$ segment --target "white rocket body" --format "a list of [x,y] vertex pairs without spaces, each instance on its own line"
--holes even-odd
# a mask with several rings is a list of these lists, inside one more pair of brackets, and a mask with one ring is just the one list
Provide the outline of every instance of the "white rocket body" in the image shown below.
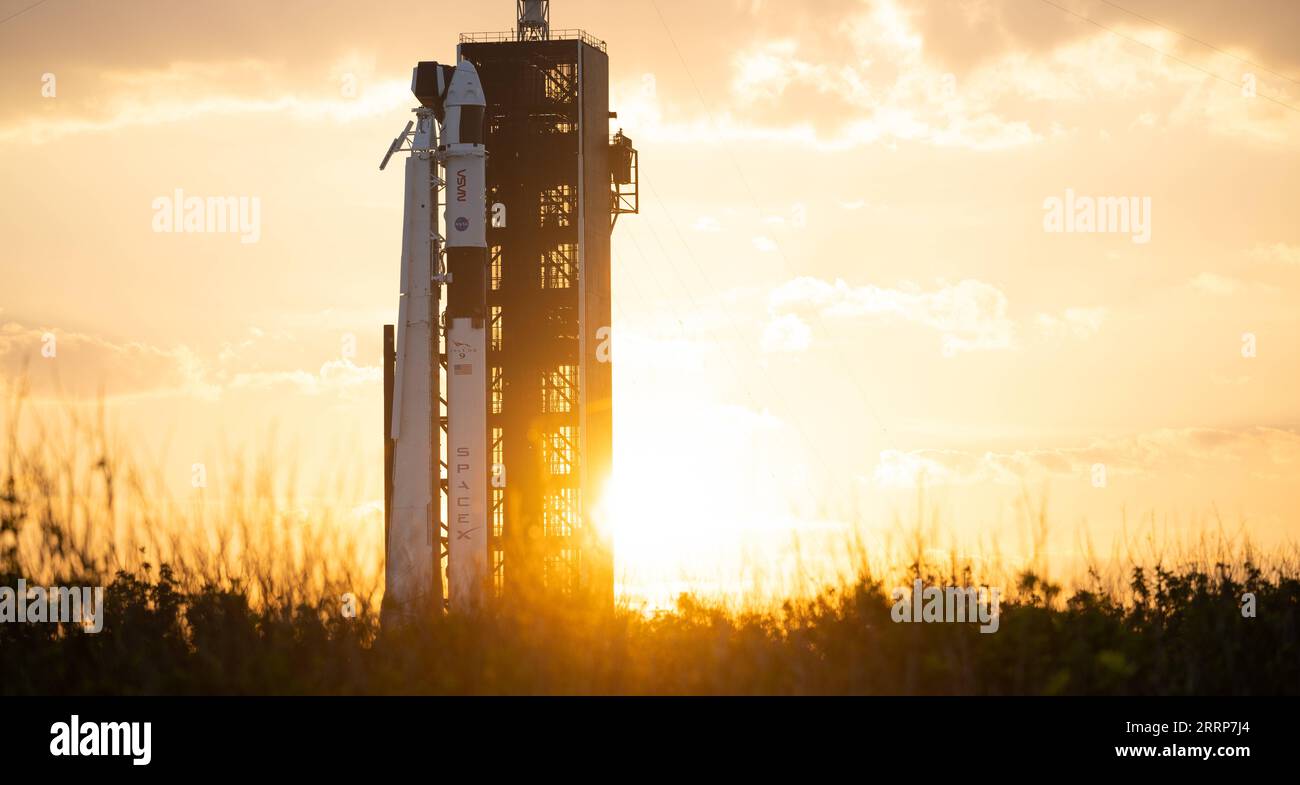
[[488,309],[487,304],[488,268],[486,238],[486,151],[483,143],[485,102],[478,75],[472,63],[462,60],[454,71],[444,99],[446,115],[437,156],[445,171],[445,249],[450,278],[446,316],[448,419],[448,605],[453,612],[471,611],[483,605],[491,582],[488,551],[490,455],[488,441]]
[[[482,605],[490,585],[488,549],[488,487],[491,460],[488,447],[487,282],[485,151],[483,140],[485,103],[477,72],[472,64],[464,60],[455,68],[422,62],[413,72],[412,89],[421,103],[406,165],[401,287],[392,414],[393,480],[385,572],[385,616],[405,621],[442,613],[443,603],[438,485],[440,478],[438,359],[439,286],[449,282],[446,316],[448,441],[447,604],[454,611],[470,611]],[[445,237],[436,232],[437,185],[435,161],[444,167]],[[391,146],[380,169],[401,146],[411,125]],[[446,253],[445,277],[439,270],[440,242]]]
[[401,277],[392,424],[393,454],[393,486],[389,532],[385,564],[385,611],[407,621],[441,611],[441,583],[435,570],[440,568],[440,546],[434,513],[438,461],[437,396],[433,383],[437,362],[436,316],[438,312],[438,289],[433,280],[437,250],[433,226],[435,201],[433,145],[436,135],[432,111],[419,111],[411,153],[405,163],[405,212],[403,230]]

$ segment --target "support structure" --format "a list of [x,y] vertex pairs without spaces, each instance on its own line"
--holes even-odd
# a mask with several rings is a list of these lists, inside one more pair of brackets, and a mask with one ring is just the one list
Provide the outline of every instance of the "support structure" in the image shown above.
[[[638,212],[636,149],[625,134],[610,134],[606,45],[580,31],[551,31],[547,0],[518,0],[515,31],[461,36],[456,67],[421,62],[413,78],[419,125],[407,149],[410,124],[388,153],[409,149],[401,316],[398,323],[391,405],[391,493],[386,510],[386,608],[472,610],[485,601],[552,601],[612,608],[614,579],[612,541],[596,512],[613,464],[610,235],[618,215]],[[439,193],[447,208],[442,236],[435,229]],[[439,286],[448,285],[447,310],[437,319]],[[435,178],[435,160],[446,174]]]
[[479,34],[461,36],[460,57],[476,65],[487,96],[486,129],[490,280],[489,295],[491,402],[489,421],[494,467],[491,550],[495,591],[507,600],[587,602],[605,609],[613,605],[614,572],[612,542],[596,512],[612,468],[612,408],[610,239],[614,217],[637,210],[636,152],[628,136],[609,134],[608,61],[605,44],[579,31],[551,31],[548,18],[544,28],[528,28],[522,15],[515,35]]

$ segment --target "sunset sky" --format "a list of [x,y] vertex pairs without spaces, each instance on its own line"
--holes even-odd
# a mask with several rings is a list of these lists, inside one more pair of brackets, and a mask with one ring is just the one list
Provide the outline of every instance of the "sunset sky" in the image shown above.
[[[641,215],[621,217],[613,235],[616,487],[609,493],[619,568],[627,583],[655,592],[672,580],[728,574],[744,559],[789,559],[775,543],[839,536],[854,526],[885,536],[914,519],[918,485],[954,542],[1013,551],[1023,547],[1024,496],[1048,506],[1055,563],[1070,563],[1085,531],[1102,552],[1125,525],[1189,535],[1219,525],[1271,546],[1297,539],[1300,461],[1300,7],[1288,0],[1046,0],[554,1],[552,28],[582,28],[609,43],[612,108],[640,151]],[[139,458],[186,494],[197,461],[220,487],[230,451],[277,443],[309,496],[342,476],[347,492],[323,501],[367,509],[353,525],[381,526],[381,324],[395,322],[402,213],[401,168],[376,165],[410,115],[409,70],[420,59],[450,60],[459,32],[510,29],[513,2],[119,2],[2,0],[0,33],[0,379],[15,380],[26,367],[37,403],[53,408],[102,396]],[[155,232],[155,199],[183,194],[258,199],[258,234]],[[1049,202],[1130,196],[1149,208],[1146,232],[1046,232]],[[45,334],[56,336],[55,357],[41,356]]]

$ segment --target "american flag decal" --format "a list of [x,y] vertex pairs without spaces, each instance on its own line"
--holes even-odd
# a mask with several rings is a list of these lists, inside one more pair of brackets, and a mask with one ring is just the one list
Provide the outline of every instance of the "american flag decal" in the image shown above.
[[453,375],[472,375],[472,364],[453,364]]

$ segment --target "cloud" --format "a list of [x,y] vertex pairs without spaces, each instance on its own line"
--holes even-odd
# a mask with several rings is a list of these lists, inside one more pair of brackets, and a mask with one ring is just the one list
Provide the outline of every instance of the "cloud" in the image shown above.
[[1201,292],[1216,296],[1229,296],[1239,291],[1244,285],[1240,280],[1207,272],[1203,272],[1189,282],[1189,286]]
[[798,43],[795,39],[784,39],[763,42],[752,48],[737,55],[735,59],[735,73],[731,89],[741,103],[751,103],[779,98],[792,83],[801,82],[821,83],[820,90],[825,91],[828,78],[825,67],[799,61],[797,57]]
[[109,399],[142,396],[186,395],[212,401],[229,392],[289,387],[301,395],[336,395],[347,399],[363,388],[380,383],[380,368],[355,365],[350,358],[329,359],[316,372],[285,366],[287,362],[296,362],[304,351],[291,334],[282,331],[272,334],[253,328],[244,340],[225,343],[212,357],[204,358],[187,346],[164,348],[141,342],[115,342],[87,334],[56,329],[42,330],[11,322],[0,326],[0,377],[25,380],[34,395],[55,398],[87,398],[101,396]]
[[787,353],[805,351],[811,344],[811,329],[797,314],[787,313],[775,318],[765,326],[760,345],[763,351],[774,353],[782,352]]
[[928,485],[950,484],[954,476],[953,471],[941,460],[937,459],[935,451],[912,451],[886,450],[880,452],[872,475],[874,483],[879,487],[889,489],[913,488]]
[[1189,287],[1204,294],[1217,297],[1228,297],[1247,290],[1257,293],[1280,294],[1283,290],[1273,284],[1256,281],[1251,281],[1213,273],[1205,272],[1199,274],[1188,282]]
[[1103,307],[1091,308],[1072,307],[1066,309],[1058,315],[1039,314],[1036,321],[1043,333],[1049,336],[1066,336],[1082,339],[1086,339],[1098,333],[1108,313],[1108,309]]
[[81,397],[121,397],[163,392],[187,392],[207,397],[211,392],[202,381],[202,364],[194,353],[185,347],[166,349],[139,342],[117,343],[87,334],[59,329],[38,329],[11,322],[0,326],[0,376],[10,379],[25,379],[35,395]]
[[314,371],[297,367],[301,357],[316,353],[302,344],[296,333],[285,329],[267,331],[254,327],[243,340],[223,344],[209,375],[223,390],[230,391],[284,389],[301,395],[318,396],[330,395],[351,400],[359,393],[382,382],[381,368],[377,366],[358,366],[345,352],[356,352],[356,336],[345,332],[338,334],[339,343],[322,345],[321,352],[331,356]]
[[341,123],[392,113],[412,104],[409,87],[404,79],[369,79],[373,64],[352,56],[332,65],[332,80],[296,90],[281,87],[290,81],[276,65],[256,60],[173,63],[164,68],[113,71],[84,76],[85,80],[98,81],[96,101],[82,104],[67,96],[58,99],[67,109],[56,118],[41,116],[13,117],[0,126],[0,142],[48,143],[70,137],[119,131],[123,129],[192,122],[206,118],[257,115],[286,116],[302,122],[327,121]]
[[[921,325],[939,333],[942,351],[948,357],[962,352],[1003,350],[1014,347],[1017,325],[1008,313],[1008,299],[1000,289],[988,283],[969,279],[928,291],[910,284],[897,288],[886,288],[870,285],[854,287],[840,279],[830,282],[810,277],[799,277],[778,287],[768,295],[771,318],[764,331],[762,345],[766,351],[802,351],[811,344],[811,332],[804,319],[788,319],[793,315],[817,315],[823,318],[871,318],[901,321]],[[1065,337],[1085,340],[1097,334],[1108,315],[1106,307],[1070,307],[1057,314],[1040,313],[1034,320],[1040,332],[1047,337]]]
[[931,291],[925,291],[915,287],[885,288],[869,285],[854,288],[840,279],[830,282],[810,277],[800,277],[778,287],[769,295],[769,307],[774,319],[793,313],[815,313],[827,318],[873,318],[904,321],[922,325],[938,332],[945,355],[968,351],[1007,349],[1013,345],[1014,324],[1007,314],[1007,298],[998,288],[980,281],[966,280]]
[[1233,464],[1275,467],[1300,464],[1300,431],[1257,426],[1237,428],[1195,427],[1157,430],[1128,435],[1093,439],[1083,446],[1017,450],[1006,452],[979,452],[956,450],[886,450],[879,453],[871,479],[881,488],[911,488],[927,485],[996,483],[1014,485],[1055,476],[1088,477],[1095,465],[1102,464],[1110,477],[1158,474],[1189,463],[1215,468]]
[[[1089,26],[1047,6],[1025,9],[1022,1],[990,0],[966,3],[954,11],[953,3],[878,1],[839,5],[815,28],[792,24],[785,30],[753,33],[748,41],[736,41],[726,96],[703,96],[695,118],[675,107],[665,113],[655,90],[617,90],[621,114],[654,141],[727,144],[749,142],[789,143],[831,153],[864,146],[910,142],[980,151],[1000,151],[1031,145],[1069,130],[1070,124],[1105,130],[1108,122],[1130,127],[1175,125],[1276,143],[1292,138],[1298,125],[1295,113],[1261,98],[1248,111],[1237,82],[1246,66],[1234,53],[1183,50],[1188,42],[1171,31],[1131,18],[1107,21],[1114,32]],[[1283,102],[1292,101],[1274,78],[1259,93]],[[1179,58],[1153,56],[1153,49]]]
[[1269,245],[1265,244],[1258,244],[1248,252],[1249,256],[1257,261],[1294,266],[1300,266],[1300,245],[1296,245],[1280,242]]
[[[849,4],[821,28],[838,31],[829,46],[791,35],[753,40],[738,49],[731,62],[733,73],[726,99],[700,108],[703,114],[683,119],[679,109],[666,113],[652,81],[617,87],[615,97],[627,124],[654,141],[700,143],[765,142],[798,144],[807,148],[836,152],[872,144],[911,141],[981,150],[999,150],[1035,142],[1041,138],[1025,121],[1000,117],[983,94],[953,92],[953,75],[925,60],[921,39],[894,2],[882,2]],[[1006,80],[990,79],[986,86],[999,92]],[[813,38],[821,38],[821,32],[807,32]]]
[[358,366],[348,359],[336,359],[325,362],[316,373],[300,370],[278,371],[261,371],[233,374],[228,383],[228,389],[257,389],[262,390],[287,386],[304,395],[315,396],[330,394],[349,397],[358,389],[369,388],[381,381],[381,368]]

